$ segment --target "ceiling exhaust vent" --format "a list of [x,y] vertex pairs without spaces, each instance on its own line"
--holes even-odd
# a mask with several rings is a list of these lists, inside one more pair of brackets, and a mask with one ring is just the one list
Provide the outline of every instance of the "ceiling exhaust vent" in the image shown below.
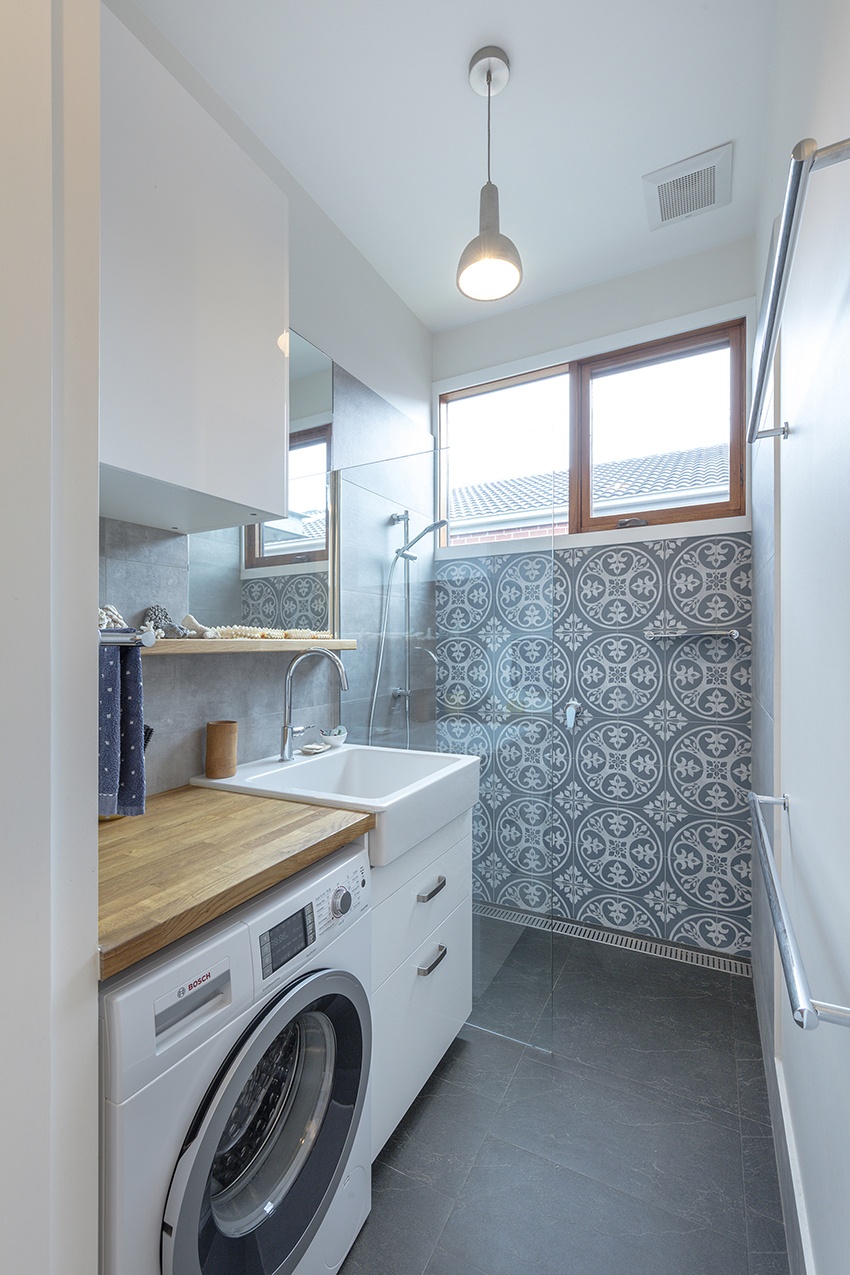
[[731,198],[732,142],[646,175],[643,179],[650,228],[655,229],[729,203]]

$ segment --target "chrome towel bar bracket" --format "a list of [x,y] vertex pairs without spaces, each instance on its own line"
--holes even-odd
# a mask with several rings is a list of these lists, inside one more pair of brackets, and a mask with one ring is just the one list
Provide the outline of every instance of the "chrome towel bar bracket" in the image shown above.
[[104,646],[131,646],[140,645],[146,648],[154,645],[157,639],[155,634],[149,630],[142,632],[127,632],[104,630],[99,630],[99,645]]
[[756,850],[762,874],[794,1021],[804,1030],[815,1030],[821,1021],[850,1027],[850,1008],[825,1003],[813,999],[778,874],[761,807],[766,805],[781,806],[788,811],[788,797],[769,797],[750,792],[748,796]]

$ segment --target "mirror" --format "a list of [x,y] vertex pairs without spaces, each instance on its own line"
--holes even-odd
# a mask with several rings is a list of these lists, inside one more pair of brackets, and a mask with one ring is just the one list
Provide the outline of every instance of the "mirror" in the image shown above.
[[290,346],[290,518],[265,525],[249,538],[249,551],[253,546],[252,567],[244,564],[241,527],[189,534],[189,610],[200,622],[211,625],[243,624],[268,628],[325,630],[334,628],[329,562],[333,543],[333,503],[330,499],[329,448],[321,439],[329,439],[333,410],[333,365],[331,359],[292,330]]

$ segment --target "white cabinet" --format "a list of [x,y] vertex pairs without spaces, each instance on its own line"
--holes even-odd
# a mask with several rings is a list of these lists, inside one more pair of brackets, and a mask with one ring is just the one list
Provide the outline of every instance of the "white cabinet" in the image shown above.
[[103,10],[102,42],[101,446],[103,514],[180,530],[201,530],[286,514],[288,363],[277,341],[288,329],[287,203],[285,195],[224,130],[107,9]]
[[470,1014],[472,1005],[471,812],[466,812],[388,866],[372,870],[373,904],[373,992],[372,996],[373,1044],[371,1092],[374,1159],[401,1119]]

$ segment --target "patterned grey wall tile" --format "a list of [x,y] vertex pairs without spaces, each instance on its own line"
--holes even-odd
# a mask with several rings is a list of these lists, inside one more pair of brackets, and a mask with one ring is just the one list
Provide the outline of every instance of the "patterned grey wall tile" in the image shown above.
[[663,602],[663,578],[661,568],[655,556],[640,546],[610,546],[588,552],[576,566],[574,598],[577,612],[592,627],[617,630],[646,627]]
[[582,705],[586,704],[604,717],[625,717],[642,716],[659,700],[663,687],[662,654],[640,634],[618,633],[601,635],[586,643],[575,657],[575,696]]
[[[493,609],[493,579],[487,565],[488,558],[467,560],[459,559],[437,563],[436,592],[435,602],[438,630],[441,636],[462,635],[477,632],[483,635]],[[498,628],[489,627],[497,642],[501,639]],[[504,638],[509,637],[509,630],[504,626]]]
[[620,894],[600,890],[592,893],[583,901],[576,919],[584,923],[633,932],[658,939],[664,937],[663,931],[657,917],[637,899]]
[[242,582],[242,623],[251,626],[286,629],[304,628],[321,629],[328,626],[329,607],[327,574],[316,572],[285,576],[265,577]]
[[512,635],[540,634],[551,638],[553,611],[553,562],[551,552],[519,555],[502,555],[489,559],[493,582],[493,614]]
[[706,950],[718,950],[734,956],[748,957],[750,952],[751,930],[749,917],[739,920],[728,914],[719,912],[688,914],[671,927],[669,937],[671,941]]
[[490,654],[484,644],[469,636],[458,636],[439,640],[437,646],[438,667],[437,680],[437,696],[438,710],[445,712],[468,712],[481,706],[486,700],[492,684],[492,666]]
[[670,560],[668,567],[668,600],[672,614],[687,628],[702,628],[724,627],[749,617],[751,606],[752,572],[751,548],[748,536],[723,535],[686,540]]
[[656,828],[637,811],[622,806],[590,810],[577,825],[575,833],[575,858],[577,866],[596,886],[604,891],[643,898],[648,890],[664,879],[664,840]]
[[[557,915],[725,950],[744,951],[748,940],[749,836],[746,814],[750,729],[749,538],[722,536],[666,539],[636,545],[558,550],[551,556],[551,595],[545,565],[550,555],[503,555],[438,564],[438,659],[450,634],[478,645],[459,650],[442,671],[438,729],[439,747],[445,748],[453,719],[456,737],[492,739],[493,759],[484,766],[476,844],[476,888],[482,897],[522,909],[551,904]],[[548,657],[530,658],[520,645],[527,636],[551,641],[551,700],[521,698]],[[741,629],[741,639],[651,640],[647,634],[729,624]],[[548,727],[532,749],[518,732],[519,710]],[[703,856],[685,890],[683,848],[696,836]],[[520,813],[516,789],[525,765],[535,788],[521,796],[541,803]],[[547,748],[552,797],[547,828],[543,812],[545,790],[538,787]],[[730,839],[725,856],[711,856],[722,823]],[[582,707],[573,729],[567,730],[567,704],[574,697]],[[464,687],[464,671],[472,665],[476,674]]]
[[529,715],[513,719],[507,723],[493,728],[494,771],[506,787],[516,793],[549,793],[552,785],[551,768],[552,726],[548,718]]
[[643,804],[659,789],[663,778],[663,754],[654,735],[633,722],[601,722],[585,731],[575,747],[576,778],[597,802],[604,804]]
[[743,635],[738,638],[699,638],[673,642],[667,654],[667,686],[669,695],[682,711],[698,719],[713,719],[719,721],[730,721],[744,717],[749,713],[751,705],[751,642]]
[[495,695],[503,701],[511,713],[527,712],[538,713],[551,711],[552,701],[553,654],[551,637],[542,635],[515,637],[498,651],[493,658],[493,688]]
[[750,785],[751,743],[749,727],[716,725],[712,722],[685,730],[670,748],[669,781],[674,796],[692,810],[720,817],[746,812],[746,796]]

